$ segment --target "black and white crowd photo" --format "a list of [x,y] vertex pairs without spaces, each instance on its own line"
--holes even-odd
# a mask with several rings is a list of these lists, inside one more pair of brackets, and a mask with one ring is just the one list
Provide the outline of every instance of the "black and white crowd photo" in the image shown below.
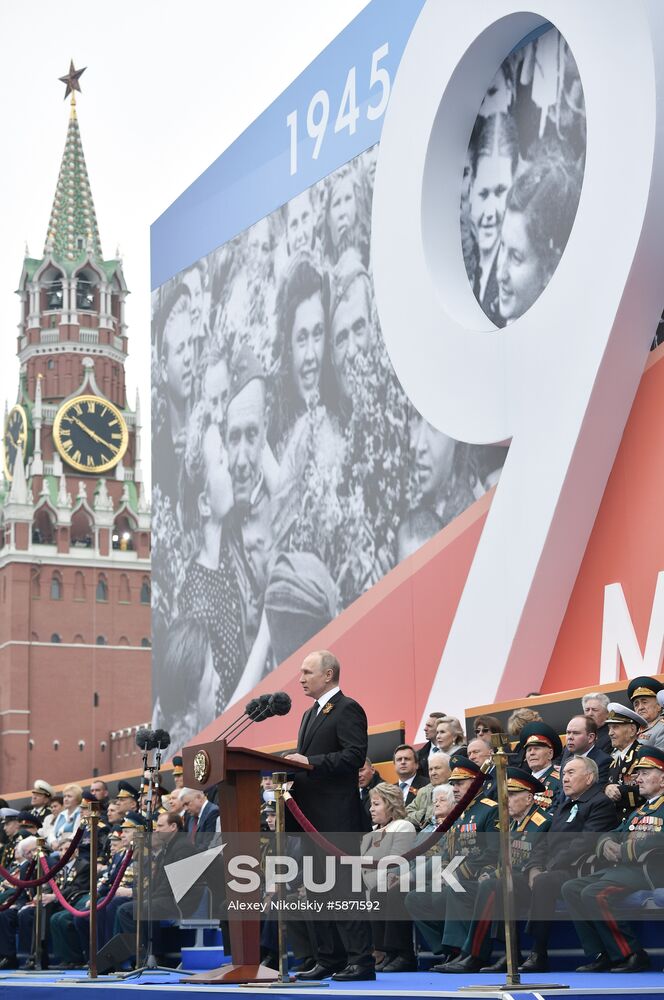
[[410,406],[388,359],[376,313],[371,266],[371,205],[378,146],[373,147],[159,288],[153,295],[152,379],[153,461],[153,658],[154,724],[171,732],[171,747],[182,746],[389,572],[497,483],[506,448],[467,446],[434,429]]
[[554,273],[569,238],[580,198],[586,151],[586,119],[583,89],[574,57],[563,36],[551,26],[542,35],[511,53],[500,67],[481,106],[469,143],[460,208],[462,246],[467,274],[475,296],[487,316],[501,329],[523,315],[537,299]]

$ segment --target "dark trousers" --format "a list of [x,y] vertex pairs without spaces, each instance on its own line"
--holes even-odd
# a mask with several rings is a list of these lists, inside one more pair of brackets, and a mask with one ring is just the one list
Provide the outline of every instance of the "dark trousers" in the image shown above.
[[[388,955],[399,956],[406,958],[414,958],[413,925],[405,908],[403,898],[397,885],[385,894],[381,894],[374,892],[370,893],[370,899],[380,901],[382,907],[390,916],[389,920],[372,921],[371,926],[373,933],[373,943],[375,950],[383,952]],[[403,920],[395,919],[403,911]]]
[[[50,923],[50,930],[52,950],[57,960],[63,963],[73,963],[82,964],[85,960],[85,956],[81,948],[78,934],[74,922],[75,918],[64,909],[52,915]],[[89,929],[89,921],[86,922]]]
[[587,956],[591,957],[601,952],[606,952],[612,961],[620,961],[642,947],[630,923],[616,920],[612,913],[612,907],[634,891],[649,887],[644,874],[634,866],[617,866],[602,873],[568,881],[562,886],[562,894],[571,914],[577,934]]
[[[351,965],[373,965],[371,923],[359,920],[321,921],[311,921],[311,930],[315,943],[316,952],[315,957],[319,963],[328,967]],[[347,865],[336,864],[335,898],[339,900],[357,900],[365,898],[363,893],[353,893],[351,872]],[[316,884],[324,883],[326,855],[321,851],[314,855],[313,871]]]
[[572,873],[570,869],[557,869],[544,872],[536,877],[533,883],[528,924],[526,930],[532,937],[532,951],[543,953],[547,951],[550,931],[550,924],[555,912],[556,901],[560,898],[562,885],[569,880]]
[[15,958],[17,954],[16,939],[18,924],[18,908],[13,906],[4,911],[0,911],[0,957]]
[[[499,922],[502,915],[502,884],[498,877],[491,877],[478,883],[473,914],[462,950],[465,955],[470,954],[488,962],[492,949],[492,936],[497,936],[502,928],[501,922],[496,926],[493,918],[498,917]],[[526,876],[521,872],[513,871],[514,896],[517,906],[522,905],[529,899],[529,890]]]

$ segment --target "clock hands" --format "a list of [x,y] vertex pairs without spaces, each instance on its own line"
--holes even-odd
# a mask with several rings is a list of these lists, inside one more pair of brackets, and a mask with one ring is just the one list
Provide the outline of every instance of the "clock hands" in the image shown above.
[[117,452],[117,447],[108,442],[93,431],[82,421],[73,415],[66,418],[76,424],[88,434],[95,442],[100,444],[105,447],[109,448],[113,452]]

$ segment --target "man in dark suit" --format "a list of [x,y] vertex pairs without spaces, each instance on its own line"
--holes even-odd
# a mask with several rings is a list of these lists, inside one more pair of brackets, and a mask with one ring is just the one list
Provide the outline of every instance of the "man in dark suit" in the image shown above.
[[607,695],[601,692],[591,692],[584,695],[582,699],[582,706],[584,715],[593,719],[597,727],[596,746],[610,756],[613,749],[607,724],[609,709],[609,699]]
[[590,851],[581,833],[613,830],[617,825],[616,807],[605,794],[602,786],[598,781],[598,769],[594,760],[587,755],[571,757],[563,769],[562,786],[564,796],[556,806],[548,836],[538,843],[526,868],[526,872],[532,893],[528,929],[533,941],[533,950],[519,970],[527,972],[544,972],[548,970],[548,940],[550,925],[562,885],[576,874],[575,865],[582,855]]
[[393,761],[397,778],[397,783],[402,792],[406,806],[413,801],[418,790],[428,784],[428,779],[418,773],[418,760],[415,749],[406,743],[396,747],[393,754]]
[[424,723],[424,734],[426,738],[426,742],[417,752],[418,761],[421,774],[428,779],[428,762],[430,754],[437,749],[435,742],[437,725],[440,720],[445,717],[445,712],[432,712]]
[[363,766],[359,769],[358,778],[359,794],[363,810],[363,824],[362,828],[363,832],[370,832],[373,827],[370,811],[370,794],[372,789],[384,779],[372,764],[371,760],[367,757]]
[[563,770],[567,761],[573,756],[588,756],[596,763],[598,770],[598,784],[604,789],[609,779],[609,770],[611,763],[611,757],[597,746],[597,725],[592,717],[584,715],[572,717],[567,725],[566,736],[566,746],[561,758],[561,770]]
[[[301,667],[300,681],[304,694],[314,700],[314,705],[303,716],[298,736],[297,751],[286,758],[313,766],[311,770],[297,772],[291,791],[295,802],[317,830],[323,832],[359,832],[363,829],[362,806],[358,792],[358,772],[366,758],[368,741],[366,714],[359,704],[342,693],[339,688],[340,665],[335,656],[327,651],[319,651],[306,656]],[[300,978],[314,980],[331,977],[337,981],[375,980],[370,924],[357,920],[332,924],[315,922],[314,929],[317,944],[316,965],[310,971],[300,974]],[[350,873],[347,866],[337,866],[337,889],[347,877],[350,898]]]
[[186,788],[180,791],[180,802],[186,808],[185,829],[192,843],[208,847],[213,834],[217,832],[220,813],[218,807],[209,801],[203,791]]

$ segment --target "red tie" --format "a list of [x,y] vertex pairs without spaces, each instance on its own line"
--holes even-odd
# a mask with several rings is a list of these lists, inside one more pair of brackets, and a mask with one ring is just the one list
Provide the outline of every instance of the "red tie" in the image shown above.
[[198,816],[194,816],[192,825],[191,830],[191,840],[194,844],[196,839],[196,834],[198,826]]

